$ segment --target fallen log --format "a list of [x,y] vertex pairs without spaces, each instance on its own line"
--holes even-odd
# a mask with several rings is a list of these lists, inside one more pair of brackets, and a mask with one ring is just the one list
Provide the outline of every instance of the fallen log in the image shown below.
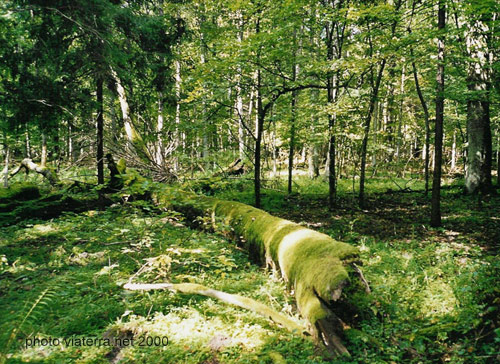
[[312,335],[319,341],[323,342],[331,353],[338,355],[350,355],[341,339],[345,320],[351,309],[352,303],[343,291],[348,285],[350,294],[366,294],[366,288],[353,265],[359,263],[358,250],[351,245],[337,241],[326,235],[306,228],[290,221],[273,216],[264,211],[241,203],[221,200],[205,196],[200,196],[190,193],[165,187],[153,194],[153,198],[157,205],[180,212],[193,224],[208,216],[214,226],[220,221],[231,228],[232,235],[238,239],[253,259],[280,272],[289,287],[294,292],[300,313],[308,321]]
[[186,294],[194,294],[201,295],[217,299],[223,302],[249,310],[270,319],[290,331],[305,336],[307,335],[303,327],[298,324],[284,315],[257,301],[250,298],[215,290],[199,284],[189,283],[180,283],[176,284],[170,283],[144,284],[146,283],[126,283],[123,287],[128,290],[144,290],[167,289]]
[[234,161],[224,170],[220,172],[214,174],[214,178],[221,175],[230,176],[240,175],[244,173],[245,171],[245,166],[239,158]]
[[30,159],[25,157],[20,163],[10,174],[10,178],[16,175],[21,169],[25,169],[26,174],[28,174],[30,170],[40,174],[46,178],[52,186],[58,185],[59,181],[57,175],[53,171],[48,168],[39,166]]

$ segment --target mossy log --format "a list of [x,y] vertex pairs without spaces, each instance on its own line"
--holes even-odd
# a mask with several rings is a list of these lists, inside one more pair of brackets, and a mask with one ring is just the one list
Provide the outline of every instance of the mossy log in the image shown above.
[[201,217],[209,217],[214,224],[219,221],[230,228],[233,234],[242,244],[254,259],[279,271],[295,295],[299,311],[310,324],[312,334],[326,345],[329,351],[337,355],[349,354],[341,340],[344,323],[342,319],[349,315],[348,301],[342,293],[344,287],[350,286],[349,292],[364,294],[364,286],[353,267],[359,261],[357,249],[351,245],[337,241],[326,235],[312,230],[287,220],[275,217],[262,210],[241,203],[221,200],[166,188],[152,196],[158,205],[183,213],[188,221],[196,222]]
[[40,174],[46,178],[52,186],[58,185],[59,181],[57,175],[50,169],[46,167],[42,167],[38,165],[28,158],[24,158],[20,163],[11,173],[10,177],[12,177],[18,173],[21,169],[25,169],[26,174],[28,174],[30,170]]

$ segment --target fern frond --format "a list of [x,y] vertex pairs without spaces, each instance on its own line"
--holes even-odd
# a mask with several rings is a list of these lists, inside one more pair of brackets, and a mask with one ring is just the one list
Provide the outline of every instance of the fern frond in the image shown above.
[[52,301],[55,294],[55,287],[50,287],[41,292],[34,302],[30,305],[28,300],[25,304],[19,316],[19,324],[12,328],[6,344],[4,347],[2,352],[0,352],[0,364],[4,362],[7,354],[13,342],[26,324],[39,315],[44,307],[49,307],[49,303]]

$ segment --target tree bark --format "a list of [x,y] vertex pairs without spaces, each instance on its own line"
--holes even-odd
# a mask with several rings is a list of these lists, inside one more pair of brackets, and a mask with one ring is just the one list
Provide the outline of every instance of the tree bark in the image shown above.
[[441,187],[442,159],[443,135],[444,113],[444,97],[445,57],[444,52],[445,42],[444,38],[445,18],[445,4],[444,0],[439,0],[438,21],[438,62],[436,79],[437,83],[436,96],[436,109],[435,132],[434,164],[433,179],[431,207],[431,226],[436,227],[441,226],[440,191]]

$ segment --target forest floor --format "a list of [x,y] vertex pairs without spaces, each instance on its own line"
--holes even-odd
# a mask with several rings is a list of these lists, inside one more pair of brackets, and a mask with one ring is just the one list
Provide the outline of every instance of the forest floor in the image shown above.
[[[22,218],[1,220],[0,233],[0,362],[69,363],[324,363],[311,341],[291,334],[265,318],[207,297],[177,294],[167,291],[133,292],[121,288],[132,277],[135,282],[191,282],[257,299],[303,324],[294,307],[294,300],[279,277],[250,263],[245,252],[220,234],[188,228],[178,213],[159,210],[146,201],[108,204],[98,199],[96,190],[78,192],[64,192],[67,212],[35,218],[26,211],[40,205],[39,198],[16,204],[16,211],[25,211]],[[284,191],[284,181],[269,183],[263,199],[263,208],[271,213],[297,222],[359,247],[364,264],[363,269],[376,301],[369,314],[359,319],[357,327],[346,330],[346,341],[353,357],[330,363],[494,363],[500,358],[499,298],[500,196],[487,196],[482,198],[463,196],[460,181],[448,181],[443,192],[443,228],[429,228],[429,198],[418,192],[401,192],[397,184],[404,186],[407,181],[384,178],[370,180],[368,184],[368,205],[364,211],[357,208],[350,181],[340,181],[337,207],[330,212],[326,205],[327,183],[299,176],[294,186],[297,192],[289,197]],[[251,181],[244,179],[218,179],[184,185],[222,198],[251,203],[253,199]],[[98,342],[99,337],[122,342],[122,347],[111,347]],[[9,202],[0,193],[0,212],[8,209]],[[73,199],[87,201],[82,204],[68,204],[67,194]],[[411,187],[420,190],[423,184],[416,181]],[[91,340],[85,346],[81,339]]]

